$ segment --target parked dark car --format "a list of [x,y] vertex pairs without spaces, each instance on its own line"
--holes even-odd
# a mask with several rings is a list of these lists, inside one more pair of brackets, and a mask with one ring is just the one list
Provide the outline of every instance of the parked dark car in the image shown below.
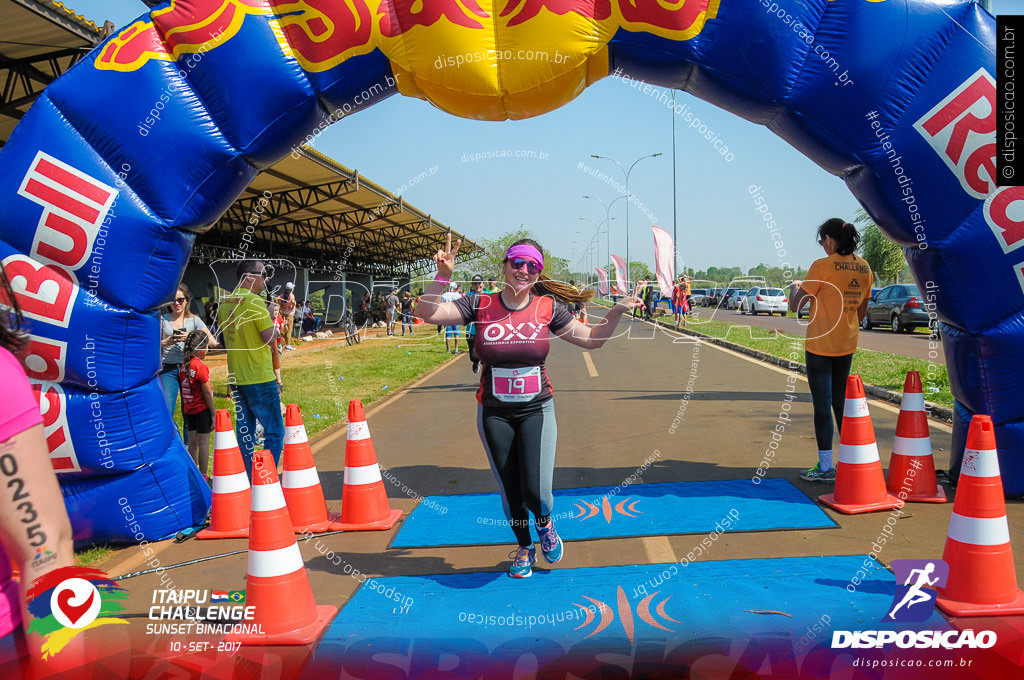
[[708,289],[708,291],[702,302],[703,306],[708,307],[717,307],[721,301],[723,292],[721,288]]
[[923,306],[920,292],[916,284],[895,284],[886,287],[873,296],[867,307],[867,312],[861,323],[863,329],[868,330],[877,325],[889,325],[894,333],[912,332],[913,328],[929,326],[929,316]]
[[[811,297],[807,296],[804,300],[797,314],[799,319],[809,316],[810,312]],[[882,290],[882,288],[872,288],[871,293],[872,297]]]

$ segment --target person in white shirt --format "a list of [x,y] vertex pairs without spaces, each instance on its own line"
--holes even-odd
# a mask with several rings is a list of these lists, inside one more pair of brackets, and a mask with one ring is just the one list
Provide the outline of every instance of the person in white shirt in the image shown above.
[[[447,325],[445,328],[445,337],[446,351],[457,356],[459,352],[458,346],[460,325]],[[454,282],[450,282],[450,289],[441,295],[441,302],[452,302],[463,297],[458,285]]]

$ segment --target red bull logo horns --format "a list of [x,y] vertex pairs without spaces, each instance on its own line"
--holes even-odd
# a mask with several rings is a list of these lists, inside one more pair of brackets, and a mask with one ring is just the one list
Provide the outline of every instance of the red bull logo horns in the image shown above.
[[[211,0],[181,3],[176,0],[167,8],[153,11],[149,21],[138,20],[110,39],[94,62],[97,69],[129,72],[140,69],[152,60],[175,61],[184,55],[204,53],[237,36],[248,14],[260,15],[271,23],[284,50],[296,58],[307,71],[318,72],[332,68],[351,56],[368,53],[377,47],[406,67],[433,63],[435,55],[409,55],[409,45],[394,45],[392,40],[408,32],[431,30],[439,35],[441,42],[423,43],[451,53],[460,47],[493,49],[497,31],[513,34],[512,43],[546,44],[569,53],[597,53],[618,28],[647,32],[675,40],[687,40],[699,34],[706,22],[717,15],[719,0],[597,0],[592,3],[579,3],[568,0],[507,0],[497,16],[492,16],[475,0],[336,0],[272,1],[269,8],[258,0]],[[601,36],[600,45],[591,40],[572,45],[579,21],[597,24],[589,34]],[[480,38],[470,38],[467,30],[484,32]]]

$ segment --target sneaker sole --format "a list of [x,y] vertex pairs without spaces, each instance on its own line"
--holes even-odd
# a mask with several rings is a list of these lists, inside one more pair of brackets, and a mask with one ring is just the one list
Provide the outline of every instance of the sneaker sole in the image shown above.
[[516,574],[509,572],[508,575],[512,578],[528,578],[532,576],[532,569],[531,572],[524,574]]

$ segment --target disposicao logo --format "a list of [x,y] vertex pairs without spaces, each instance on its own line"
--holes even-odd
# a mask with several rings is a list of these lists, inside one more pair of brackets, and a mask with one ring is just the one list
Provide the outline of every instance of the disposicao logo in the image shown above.
[[42,646],[44,659],[56,655],[75,637],[85,630],[112,623],[127,624],[126,619],[108,618],[112,613],[124,610],[122,601],[128,593],[98,569],[74,566],[58,569],[36,579],[27,593],[27,610],[35,617],[27,631],[43,637],[45,641]]
[[[892,602],[882,620],[887,622],[910,623],[919,623],[927,620],[933,614],[937,593],[932,589],[946,586],[949,570],[948,564],[942,560],[893,560],[891,564],[897,584]],[[971,648],[990,648],[997,642],[996,632],[967,629],[940,631],[929,630],[909,631],[878,630],[848,631],[833,631],[832,648],[881,648],[888,644],[894,644],[900,648],[940,648],[948,649]]]
[[916,622],[923,622],[933,613],[937,593],[932,588],[946,586],[949,569],[948,564],[942,560],[893,560],[890,565],[893,569],[897,585],[891,607],[883,621]]

